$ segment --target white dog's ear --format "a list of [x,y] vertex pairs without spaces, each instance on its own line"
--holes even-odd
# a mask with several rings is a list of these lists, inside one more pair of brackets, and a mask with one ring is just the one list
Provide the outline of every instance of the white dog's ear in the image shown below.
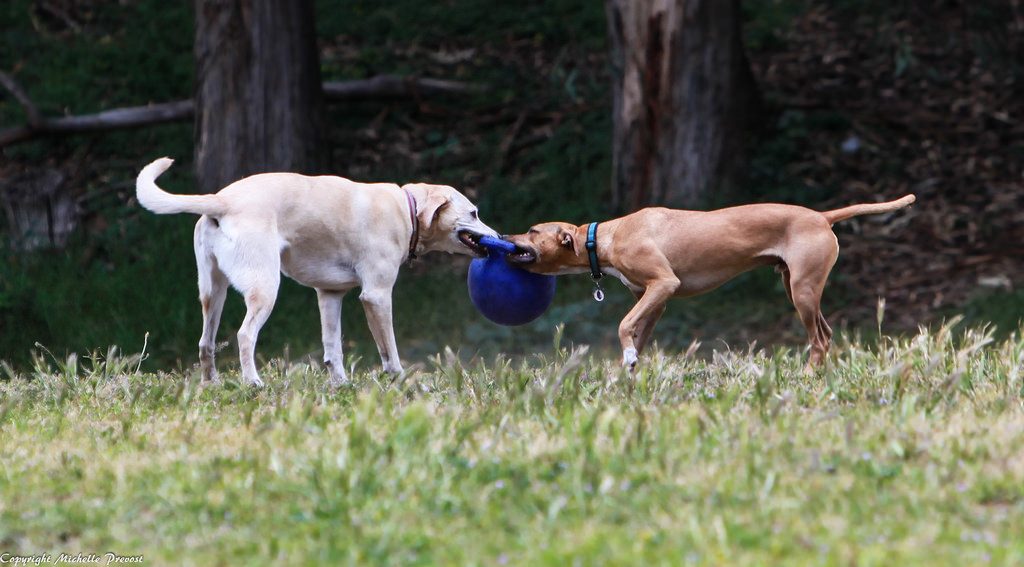
[[438,191],[429,192],[425,202],[418,206],[418,218],[420,225],[420,229],[424,231],[429,231],[433,226],[441,212],[451,203],[451,200],[445,195]]

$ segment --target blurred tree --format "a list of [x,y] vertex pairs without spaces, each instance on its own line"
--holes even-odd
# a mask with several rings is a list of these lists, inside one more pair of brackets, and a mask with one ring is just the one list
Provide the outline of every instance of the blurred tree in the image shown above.
[[619,210],[632,210],[653,204],[688,207],[698,205],[713,191],[728,187],[734,179],[746,120],[751,106],[758,100],[756,84],[742,48],[739,0],[606,0],[606,5],[614,71],[613,88],[614,133],[613,140],[613,205]]
[[196,32],[194,47],[197,74],[195,102],[196,167],[199,185],[203,192],[212,192],[242,177],[259,172],[280,171],[312,172],[321,164],[320,145],[324,120],[324,107],[314,23],[313,0],[268,1],[264,0],[195,0]]

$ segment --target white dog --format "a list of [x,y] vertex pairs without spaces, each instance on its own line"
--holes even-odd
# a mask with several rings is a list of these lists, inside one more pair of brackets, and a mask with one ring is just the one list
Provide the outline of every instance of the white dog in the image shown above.
[[365,184],[334,176],[311,177],[290,173],[269,173],[250,176],[209,195],[174,195],[161,190],[154,182],[174,161],[163,157],[146,166],[137,177],[137,197],[142,206],[157,214],[188,213],[201,215],[194,232],[199,292],[204,320],[199,352],[203,381],[216,381],[215,338],[229,283],[244,296],[247,312],[237,335],[243,379],[253,386],[262,386],[253,357],[258,334],[275,305],[281,272],[318,292],[325,362],[334,385],[347,382],[342,354],[341,309],[344,293],[355,287],[361,287],[360,298],[385,371],[398,374],[402,370],[392,325],[392,291],[401,263],[419,254],[432,251],[486,256],[486,251],[478,242],[479,236],[497,236],[495,231],[479,220],[476,207],[453,187],[417,183],[401,186],[387,183]]

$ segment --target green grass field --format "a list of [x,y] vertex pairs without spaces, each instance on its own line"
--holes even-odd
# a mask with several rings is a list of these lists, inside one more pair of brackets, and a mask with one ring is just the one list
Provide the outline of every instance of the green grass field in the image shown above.
[[141,553],[150,565],[367,564],[556,565],[688,564],[711,565],[1007,565],[1024,563],[1024,414],[1022,410],[1024,341],[1016,335],[998,342],[983,330],[958,330],[953,324],[914,336],[882,339],[875,345],[840,343],[827,371],[804,376],[800,352],[718,351],[708,360],[656,351],[644,357],[638,375],[629,378],[609,358],[558,344],[531,358],[463,362],[449,350],[393,379],[359,361],[352,388],[330,391],[322,368],[276,359],[264,365],[265,390],[242,389],[229,369],[221,386],[199,387],[195,372],[167,374],[138,356],[92,355],[57,361],[42,354],[27,374],[8,367],[0,388],[0,550],[11,553]]

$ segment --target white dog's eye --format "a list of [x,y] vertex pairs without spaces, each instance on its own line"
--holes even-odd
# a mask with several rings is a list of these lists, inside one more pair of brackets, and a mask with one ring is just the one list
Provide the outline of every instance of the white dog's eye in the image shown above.
[[478,212],[474,210],[470,213],[472,218],[475,220],[479,219],[478,218]]

